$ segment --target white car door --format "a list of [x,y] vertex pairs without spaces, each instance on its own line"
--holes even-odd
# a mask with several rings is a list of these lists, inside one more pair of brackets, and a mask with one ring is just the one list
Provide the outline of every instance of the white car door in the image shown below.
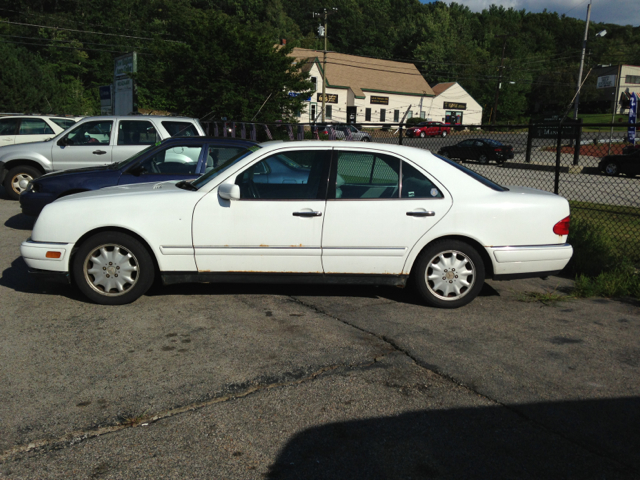
[[0,146],[13,145],[15,142],[16,133],[18,126],[19,119],[9,117],[11,118],[6,118],[0,119]]
[[378,153],[373,149],[369,151],[359,150],[355,151],[341,150],[335,152],[323,231],[323,266],[326,274],[402,274],[404,264],[411,249],[425,233],[447,214],[453,202],[447,191],[416,168],[407,162],[387,154]]
[[94,120],[83,122],[76,126],[71,128],[68,133],[56,141],[52,142],[52,153],[53,167],[55,171],[112,164],[112,150],[111,141],[113,126],[113,120]]
[[306,149],[273,154],[263,160],[255,162],[226,183],[236,183],[240,188],[241,200],[226,200],[219,197],[216,188],[197,204],[193,218],[193,240],[198,270],[202,272],[245,272],[322,273],[321,252],[322,228],[326,203],[325,197],[331,150],[327,148]]

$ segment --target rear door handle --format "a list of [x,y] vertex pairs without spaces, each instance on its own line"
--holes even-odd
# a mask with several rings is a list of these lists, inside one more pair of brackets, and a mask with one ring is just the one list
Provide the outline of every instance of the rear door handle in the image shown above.
[[318,217],[322,215],[322,213],[317,211],[303,211],[299,212],[293,212],[293,216],[306,217]]
[[98,150],[91,152],[96,155],[102,155],[107,153],[106,151]]
[[430,217],[435,216],[435,212],[431,211],[411,211],[406,213],[407,216],[422,217]]

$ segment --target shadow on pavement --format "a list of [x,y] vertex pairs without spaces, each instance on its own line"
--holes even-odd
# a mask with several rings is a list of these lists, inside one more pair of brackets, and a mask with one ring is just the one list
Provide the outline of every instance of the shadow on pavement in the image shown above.
[[21,213],[13,216],[8,219],[4,224],[6,227],[17,230],[32,230],[35,223],[37,217],[28,216]]
[[[166,286],[156,285],[146,294],[150,296],[175,295],[271,295],[294,296],[342,297],[383,298],[402,303],[418,305],[425,305],[422,300],[412,287],[403,288],[379,286],[330,285],[270,284],[229,284],[219,283],[206,284],[190,283]],[[479,295],[480,297],[499,296],[498,292],[486,282]]]
[[510,408],[496,407],[419,411],[392,417],[333,423],[301,431],[285,445],[266,477],[273,480],[302,479],[420,479],[443,478],[488,479],[511,478],[551,479],[562,478],[591,479],[640,477],[640,400],[636,398],[622,399],[545,403],[519,405]]
[[60,279],[50,279],[37,275],[29,274],[27,266],[21,256],[12,262],[10,267],[4,270],[0,279],[0,286],[9,288],[18,292],[27,293],[53,295],[59,295],[74,300],[82,301],[86,303],[88,301],[70,284],[65,282]]

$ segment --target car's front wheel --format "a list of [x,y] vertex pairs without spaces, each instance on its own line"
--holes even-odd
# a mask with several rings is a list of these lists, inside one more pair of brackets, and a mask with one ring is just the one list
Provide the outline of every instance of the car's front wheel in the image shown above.
[[74,281],[82,293],[95,303],[106,305],[120,305],[133,302],[145,293],[152,285],[155,275],[154,263],[147,249],[136,239],[129,235],[118,232],[103,232],[95,235],[86,240],[80,247],[74,256],[72,268]]
[[619,173],[619,169],[617,164],[612,162],[608,163],[605,167],[605,172],[607,175],[614,176],[618,174]]
[[414,269],[414,278],[417,289],[424,301],[429,305],[442,308],[458,308],[471,302],[478,294],[483,286],[485,275],[484,264],[480,255],[470,244],[457,240],[442,240],[434,243],[422,252],[418,258]]
[[370,138],[368,137],[364,137],[360,140],[364,142],[369,142],[370,140]]
[[8,198],[14,200],[18,200],[21,192],[26,190],[27,186],[30,181],[40,177],[42,175],[40,171],[34,167],[26,165],[20,165],[9,170],[3,184]]
[[486,155],[480,155],[478,158],[478,162],[482,164],[486,164],[488,163],[488,159]]
[[425,132],[421,132],[420,135],[421,138],[425,138],[426,136]]
[[447,136],[447,132],[446,131],[443,131],[442,130],[441,135],[443,138]]

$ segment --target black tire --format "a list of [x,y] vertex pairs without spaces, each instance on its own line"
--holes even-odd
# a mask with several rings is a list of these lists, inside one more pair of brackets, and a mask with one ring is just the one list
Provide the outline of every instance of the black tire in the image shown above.
[[[102,232],[91,237],[81,244],[72,261],[72,270],[74,282],[82,293],[93,302],[105,305],[119,305],[131,303],[147,292],[153,283],[155,275],[155,266],[150,254],[144,246],[136,239],[129,235],[118,232]],[[101,256],[105,259],[100,262],[96,260]],[[128,273],[129,277],[124,277],[122,272]],[[115,280],[118,275],[122,276],[119,280]],[[118,291],[118,284],[123,290]],[[99,271],[99,277],[94,273]]]
[[486,155],[483,154],[478,157],[478,162],[481,164],[486,164],[488,163],[488,159]]
[[426,136],[425,132],[421,131],[423,132],[420,132],[420,138],[425,138]]
[[611,176],[615,176],[619,174],[619,168],[617,164],[613,162],[609,162],[611,163],[607,163],[604,170],[605,174]]
[[[431,306],[441,308],[457,308],[465,305],[472,301],[479,293],[483,285],[485,277],[485,269],[483,260],[475,248],[464,242],[457,240],[443,240],[435,242],[424,250],[417,259],[413,271],[413,279],[418,292],[424,301]],[[440,267],[440,273],[435,267],[444,262],[450,263],[445,267]],[[437,277],[433,274],[437,272]]]
[[37,168],[27,165],[20,165],[10,169],[5,178],[3,184],[7,197],[13,200],[18,200],[20,194],[26,187],[26,185],[22,186],[20,184],[24,180],[29,181],[40,177],[42,174]]
[[364,137],[360,140],[363,142],[370,142],[370,138],[368,137]]
[[441,134],[442,138],[443,138],[447,136],[447,132],[446,131],[442,131]]

